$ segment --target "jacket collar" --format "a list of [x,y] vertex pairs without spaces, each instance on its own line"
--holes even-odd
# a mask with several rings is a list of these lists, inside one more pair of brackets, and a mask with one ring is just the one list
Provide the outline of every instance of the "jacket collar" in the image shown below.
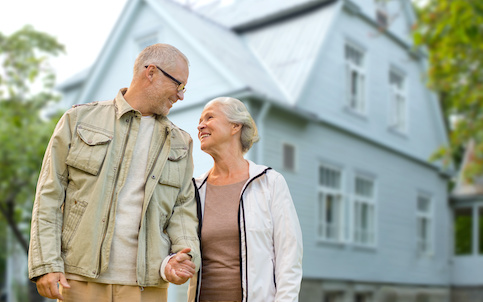
[[125,100],[124,95],[127,91],[127,88],[123,88],[121,89],[120,89],[117,95],[114,100],[116,111],[116,115],[117,119],[119,119],[125,114],[129,112],[139,112],[130,106],[128,102]]
[[[125,114],[129,112],[133,112],[139,116],[142,116],[141,112],[140,112],[129,105],[129,103],[125,100],[124,95],[127,91],[127,88],[123,88],[121,89],[120,89],[117,95],[114,100],[114,102],[116,110],[116,118],[119,119]],[[166,116],[158,115],[157,114],[156,119],[159,121],[164,122],[172,131],[173,125]]]

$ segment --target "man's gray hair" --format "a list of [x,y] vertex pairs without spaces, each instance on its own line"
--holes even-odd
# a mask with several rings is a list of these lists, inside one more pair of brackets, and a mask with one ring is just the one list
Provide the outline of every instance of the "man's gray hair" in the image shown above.
[[221,104],[221,110],[225,115],[230,123],[240,124],[242,126],[241,131],[241,138],[242,152],[245,153],[251,148],[253,144],[259,141],[259,139],[257,127],[252,117],[243,102],[235,98],[229,97],[220,97],[213,99],[206,104],[205,108],[212,104]]
[[154,64],[158,66],[163,69],[168,69],[173,68],[179,58],[183,59],[188,66],[189,64],[188,58],[179,50],[175,47],[171,45],[167,44],[157,43],[144,48],[135,60],[133,72],[135,77],[139,72],[145,69],[146,65]]

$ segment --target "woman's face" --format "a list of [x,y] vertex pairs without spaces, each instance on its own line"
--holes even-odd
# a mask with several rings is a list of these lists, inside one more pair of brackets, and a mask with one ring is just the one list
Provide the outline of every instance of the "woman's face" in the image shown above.
[[205,152],[212,155],[216,151],[231,145],[232,140],[235,139],[233,130],[235,125],[228,121],[224,113],[222,112],[220,104],[215,103],[205,107],[200,118],[198,127],[198,137],[201,143],[201,149]]

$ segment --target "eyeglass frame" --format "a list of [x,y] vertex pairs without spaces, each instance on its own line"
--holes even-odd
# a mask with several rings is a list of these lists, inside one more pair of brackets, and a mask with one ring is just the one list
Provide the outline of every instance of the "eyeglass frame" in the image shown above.
[[[184,84],[180,81],[175,78],[168,73],[166,72],[158,66],[154,64],[149,64],[152,65],[153,65],[162,72],[165,76],[169,78],[178,85],[178,89],[177,87],[178,92],[182,92],[183,94],[186,92],[186,88]],[[145,68],[148,68],[149,66],[150,65],[146,65]],[[182,87],[181,89],[179,88]]]

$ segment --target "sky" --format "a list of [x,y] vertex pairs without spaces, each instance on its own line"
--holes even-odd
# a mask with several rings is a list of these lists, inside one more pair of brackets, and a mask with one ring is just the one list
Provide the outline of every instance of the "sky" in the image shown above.
[[[91,66],[95,61],[121,14],[128,0],[84,0],[80,1],[58,0],[0,0],[0,32],[5,35],[9,35],[29,24],[39,31],[45,32],[56,38],[66,49],[66,54],[52,58],[51,63],[55,70],[58,84]],[[200,6],[215,0],[176,0],[185,3],[195,3]]]
[[18,0],[12,1],[0,0],[0,32],[5,35],[9,35],[20,29],[25,25],[29,24],[39,31],[45,32],[56,38],[66,49],[66,54],[58,56],[51,61],[57,75],[57,83],[60,83],[92,65],[99,54],[106,40],[113,29],[125,5],[128,0],[87,0],[79,1],[57,0]]

